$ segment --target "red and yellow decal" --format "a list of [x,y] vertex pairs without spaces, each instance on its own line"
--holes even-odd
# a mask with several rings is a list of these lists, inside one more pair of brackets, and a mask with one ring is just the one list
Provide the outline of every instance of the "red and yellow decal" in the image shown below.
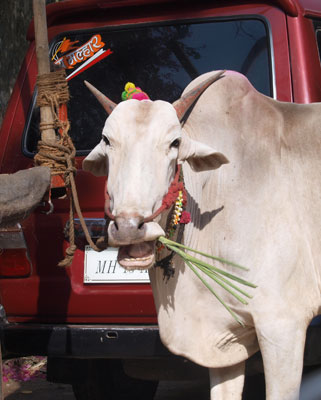
[[[77,48],[71,52],[57,59],[55,62],[56,65],[59,65],[67,69],[71,69],[75,67],[79,63],[84,61],[91,57],[102,48],[106,44],[101,40],[101,36],[102,35],[98,34],[93,36],[90,40],[83,45]],[[69,43],[66,45],[69,45],[76,42],[71,42],[68,40]],[[61,46],[64,46],[65,41],[63,41]],[[61,47],[59,51],[62,52]]]
[[[80,41],[72,41],[69,39],[65,38],[54,46],[52,60],[56,64],[68,70],[74,69],[77,64],[82,63],[82,64],[66,77],[67,81],[71,79],[109,55],[113,53],[110,49],[104,50],[105,43],[103,42],[100,34],[95,34],[88,42],[78,47],[74,45]],[[71,50],[72,51],[59,57],[58,54],[62,54]]]

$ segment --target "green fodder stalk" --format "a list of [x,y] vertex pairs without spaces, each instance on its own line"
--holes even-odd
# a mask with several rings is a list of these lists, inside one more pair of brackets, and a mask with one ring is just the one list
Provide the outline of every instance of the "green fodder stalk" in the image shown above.
[[256,288],[256,285],[241,278],[229,272],[223,270],[201,260],[183,251],[182,249],[187,250],[219,262],[224,263],[243,270],[248,271],[248,268],[222,258],[216,257],[196,250],[170,240],[162,236],[160,236],[159,241],[182,258],[186,264],[226,309],[240,325],[244,326],[243,322],[239,319],[235,313],[215,291],[209,283],[203,278],[199,272],[200,271],[225,290],[240,302],[245,305],[249,304],[244,298],[239,295],[239,293],[248,298],[252,298],[252,296],[236,285],[233,281],[249,287]]

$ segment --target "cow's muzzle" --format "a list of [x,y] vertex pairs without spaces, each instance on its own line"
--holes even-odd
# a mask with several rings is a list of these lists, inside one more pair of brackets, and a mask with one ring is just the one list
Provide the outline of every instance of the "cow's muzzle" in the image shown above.
[[108,229],[108,245],[114,247],[119,247],[118,258],[119,264],[126,269],[147,269],[153,266],[155,261],[155,244],[158,237],[165,235],[164,231],[158,223],[154,222],[144,222],[143,217],[135,216],[120,216],[115,218],[115,220],[110,222]]
[[115,217],[115,220],[110,222],[108,229],[108,241],[110,246],[116,247],[138,243],[145,241],[152,241],[156,240],[160,236],[165,235],[164,231],[158,223],[154,222],[144,222],[143,217],[131,216],[123,216],[119,217]]
[[130,216],[126,217],[120,216],[116,217],[114,223],[111,223],[110,228],[110,234],[113,238],[115,242],[122,244],[130,244],[138,241],[142,241],[145,235],[146,227],[143,217],[135,216]]

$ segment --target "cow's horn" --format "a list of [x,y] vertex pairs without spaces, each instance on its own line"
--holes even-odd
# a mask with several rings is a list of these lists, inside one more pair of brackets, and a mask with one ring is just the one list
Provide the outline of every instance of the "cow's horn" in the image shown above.
[[108,114],[112,114],[111,113],[116,106],[117,104],[113,102],[106,96],[87,81],[84,81],[84,82],[87,87],[97,99],[103,107]]
[[179,119],[181,122],[186,113],[189,109],[196,101],[199,97],[208,87],[222,76],[225,72],[225,70],[218,72],[203,82],[202,82],[197,86],[193,89],[188,92],[179,99],[173,103],[173,105],[177,113]]

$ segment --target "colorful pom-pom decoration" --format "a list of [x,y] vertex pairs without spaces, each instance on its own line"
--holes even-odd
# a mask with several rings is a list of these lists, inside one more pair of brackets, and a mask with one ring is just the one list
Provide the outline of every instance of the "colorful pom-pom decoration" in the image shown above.
[[148,95],[144,92],[143,92],[141,88],[135,86],[134,83],[130,82],[129,82],[125,85],[125,89],[122,93],[121,97],[123,101],[133,99],[140,100],[150,100]]

